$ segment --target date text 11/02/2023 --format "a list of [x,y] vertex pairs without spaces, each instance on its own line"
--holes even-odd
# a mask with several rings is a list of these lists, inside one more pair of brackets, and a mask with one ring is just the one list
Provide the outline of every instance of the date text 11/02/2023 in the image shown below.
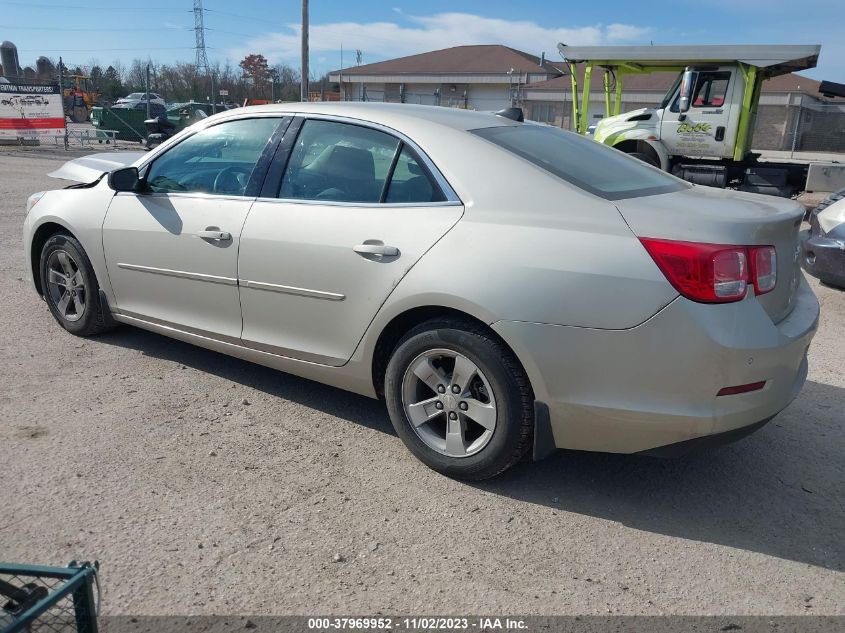
[[385,630],[427,630],[450,631],[466,630],[487,631],[510,631],[525,630],[527,626],[524,620],[513,618],[487,617],[406,617],[396,618],[379,616],[381,617],[319,617],[309,618],[307,623],[308,629],[317,631],[326,630],[369,630],[374,631]]

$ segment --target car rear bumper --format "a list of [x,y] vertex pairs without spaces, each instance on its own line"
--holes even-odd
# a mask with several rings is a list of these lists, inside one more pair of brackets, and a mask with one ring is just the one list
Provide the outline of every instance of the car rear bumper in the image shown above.
[[[492,327],[513,347],[529,374],[536,399],[547,405],[555,447],[621,453],[639,452],[742,429],[769,419],[786,407],[799,392],[807,376],[806,353],[818,323],[819,303],[802,275],[790,315],[775,325],[753,296],[734,304],[705,305],[678,298],[640,326],[625,330],[603,330],[509,321],[496,322]],[[752,383],[765,380],[763,389],[738,395],[716,396],[721,388]]]
[[845,287],[845,241],[820,235],[811,236],[807,234],[801,242],[802,254],[801,265],[807,273],[824,281],[838,286]]

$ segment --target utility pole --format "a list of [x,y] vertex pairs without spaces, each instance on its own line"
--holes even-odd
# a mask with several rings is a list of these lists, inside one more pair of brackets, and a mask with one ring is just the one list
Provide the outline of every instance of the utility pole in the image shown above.
[[301,37],[301,101],[307,102],[309,97],[309,66],[308,61],[309,55],[309,29],[308,0],[302,0],[302,14]]
[[146,102],[146,118],[149,119],[150,117],[150,92],[149,94],[150,86],[150,66],[149,61],[146,67],[145,82],[146,96],[145,94]]
[[64,129],[64,148],[68,150],[68,135],[66,118],[67,112],[64,98],[63,75],[63,69],[64,65],[61,55],[59,59],[58,77],[59,81],[59,94],[62,105]]

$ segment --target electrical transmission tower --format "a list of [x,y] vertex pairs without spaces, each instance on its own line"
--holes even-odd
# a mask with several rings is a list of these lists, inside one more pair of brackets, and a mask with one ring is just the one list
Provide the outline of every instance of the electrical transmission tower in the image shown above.
[[196,52],[196,59],[195,64],[197,73],[204,72],[209,73],[209,66],[204,36],[204,28],[203,17],[204,13],[202,4],[202,0],[194,0],[193,7],[195,22]]

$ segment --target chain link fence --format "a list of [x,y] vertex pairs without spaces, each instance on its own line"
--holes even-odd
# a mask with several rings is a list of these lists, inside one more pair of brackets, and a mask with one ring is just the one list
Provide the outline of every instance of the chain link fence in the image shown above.
[[795,115],[795,123],[791,137],[790,147],[785,149],[796,151],[830,152],[845,153],[845,102],[824,104],[814,103],[798,106]]

